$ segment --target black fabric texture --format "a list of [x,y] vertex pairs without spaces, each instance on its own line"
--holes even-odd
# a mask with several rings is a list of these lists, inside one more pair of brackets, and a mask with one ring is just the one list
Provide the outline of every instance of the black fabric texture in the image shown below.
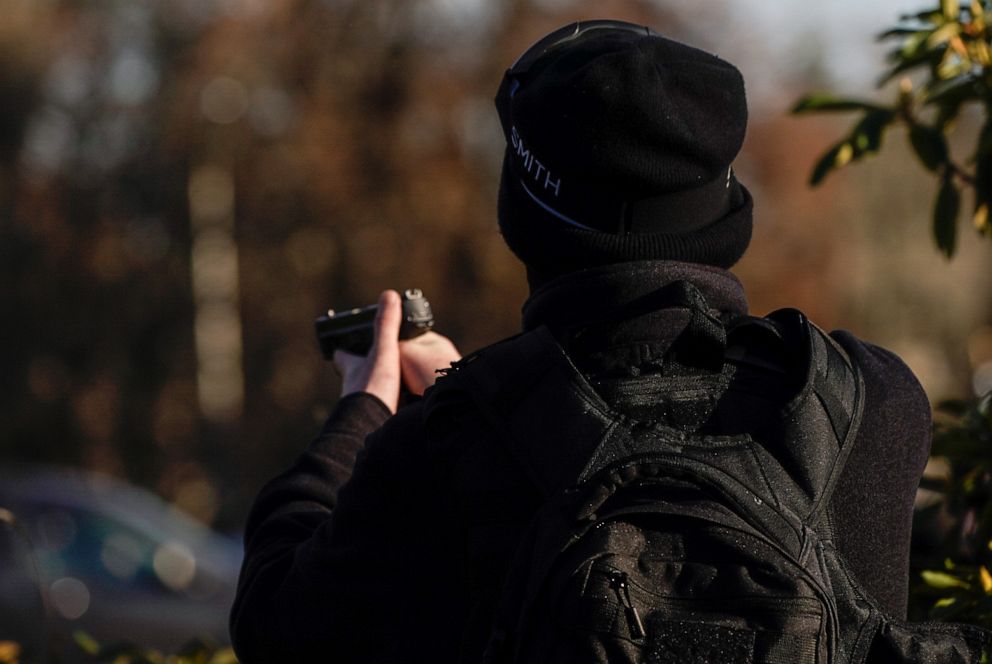
[[[762,664],[778,661],[812,662],[829,650],[820,639],[825,616],[836,613],[821,599],[832,594],[804,579],[822,576],[819,560],[803,554],[810,542],[806,535],[817,524],[818,505],[829,498],[863,411],[861,383],[839,349],[799,314],[786,311],[774,318],[783,338],[798,342],[807,361],[793,368],[802,378],[791,408],[796,415],[765,414],[778,423],[795,449],[769,450],[765,440],[745,436],[712,438],[671,428],[623,420],[583,379],[546,326],[491,347],[458,368],[434,393],[465,390],[492,425],[497,437],[539,487],[561,486],[552,456],[554,449],[595,447],[573,491],[546,491],[550,502],[539,511],[512,565],[490,652],[494,662],[574,662],[641,661],[646,653],[637,641],[644,635],[642,616],[651,616],[651,621],[706,623],[713,638],[701,649],[697,639],[667,644],[667,656],[688,661],[724,661],[738,647],[732,635],[744,628],[755,631]],[[829,400],[848,414],[849,426],[834,426],[844,415],[818,417],[820,391],[833,391]],[[554,395],[554,410],[544,422],[534,420],[526,405],[532,402],[549,403],[545,395]],[[855,635],[867,616],[853,613],[845,639]],[[660,293],[695,287],[679,282],[658,289]],[[795,475],[781,468],[782,460],[806,471]],[[722,394],[726,385],[716,381],[708,390]],[[836,592],[850,591],[850,584],[837,583]],[[698,298],[675,298],[694,307]],[[832,463],[820,464],[821,452]]]
[[904,616],[908,600],[908,569],[914,498],[918,484],[929,455],[929,433],[931,426],[931,413],[925,395],[910,371],[896,355],[885,349],[861,341],[848,331],[835,332],[834,337],[861,368],[866,377],[866,416],[859,435],[828,511],[837,533],[836,544],[865,586],[894,617]]
[[691,232],[679,233],[664,231],[612,234],[566,224],[539,206],[534,206],[517,181],[504,168],[497,203],[497,210],[502,236],[507,245],[528,268],[548,278],[588,267],[640,260],[670,260],[706,264],[729,269],[740,259],[750,242],[752,231],[752,214],[753,202],[750,194],[742,185],[732,199],[733,207],[727,214]]
[[[321,435],[293,465],[262,489],[249,518],[245,536],[246,557],[231,619],[232,637],[240,660],[246,664],[289,661],[436,662],[478,661],[506,572],[520,538],[544,498],[489,431],[473,404],[455,399],[436,409],[435,417],[425,423],[423,402],[407,406],[391,419],[380,402],[365,394],[342,399]],[[865,386],[865,416],[828,511],[835,533],[834,544],[848,558],[850,572],[892,617],[905,616],[908,575],[908,544],[914,492],[929,450],[929,405],[915,377],[898,358],[845,332],[832,335],[861,369]],[[641,399],[646,409],[653,389],[664,392],[665,352],[688,322],[687,310],[678,307],[596,325],[596,333],[573,341],[569,354],[594,386],[623,409],[625,400]],[[714,268],[672,262],[599,269],[603,280],[614,285],[596,293],[595,307],[610,311],[680,278],[694,283],[724,321],[746,315],[746,300],[734,277]],[[728,380],[725,400],[711,405],[706,426],[724,432],[761,431],[766,414],[795,388],[776,378],[778,372],[741,371],[727,377],[702,368],[693,380]],[[590,282],[577,274],[573,285],[566,277],[528,304],[524,315],[528,325],[552,322],[569,326],[584,314],[576,306]],[[536,418],[550,411],[535,404]]]
[[747,111],[743,77],[733,65],[709,53],[666,38],[625,31],[597,30],[549,54],[519,78],[508,72],[495,99],[507,142],[511,143],[511,128],[516,126],[523,140],[534,147],[536,156],[552,155],[551,170],[587,178],[604,189],[641,197],[690,189],[725,174],[742,145],[746,131]]
[[547,275],[564,273],[578,268],[640,259],[672,259],[730,267],[741,257],[751,237],[751,196],[733,175],[731,164],[742,146],[748,114],[743,80],[737,68],[713,55],[660,36],[621,30],[594,30],[550,52],[522,73],[509,70],[497,94],[496,103],[507,143],[498,206],[499,224],[507,244],[527,265]]
[[673,621],[651,620],[648,627],[649,640],[646,655],[646,664],[710,664],[718,662],[722,664],[753,664],[755,635],[753,631],[736,629],[705,623],[698,623],[687,621]]

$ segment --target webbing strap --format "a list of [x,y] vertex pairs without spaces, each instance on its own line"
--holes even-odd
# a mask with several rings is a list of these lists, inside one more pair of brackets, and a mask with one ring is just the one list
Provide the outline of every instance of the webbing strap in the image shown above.
[[815,342],[816,354],[814,358],[817,368],[813,386],[815,392],[826,412],[840,447],[825,484],[818,496],[806,520],[807,526],[816,527],[822,519],[850,456],[861,423],[864,407],[864,383],[861,371],[849,358],[844,350],[824,331],[807,321],[808,329]]

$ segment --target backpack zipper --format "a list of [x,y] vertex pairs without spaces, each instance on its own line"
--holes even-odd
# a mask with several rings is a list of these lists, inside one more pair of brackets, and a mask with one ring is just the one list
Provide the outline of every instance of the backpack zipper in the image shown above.
[[636,639],[644,638],[646,634],[641,618],[636,608],[631,601],[627,573],[620,571],[614,570],[609,573],[609,578],[610,584],[616,593],[619,604],[623,607],[629,631],[632,637]]

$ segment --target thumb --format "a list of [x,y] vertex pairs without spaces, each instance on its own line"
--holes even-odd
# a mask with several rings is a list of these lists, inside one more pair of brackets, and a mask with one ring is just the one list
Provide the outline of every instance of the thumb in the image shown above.
[[402,312],[399,294],[393,290],[386,290],[379,295],[378,308],[374,323],[372,352],[379,354],[380,350],[385,350],[396,345],[398,340],[399,332],[402,321]]

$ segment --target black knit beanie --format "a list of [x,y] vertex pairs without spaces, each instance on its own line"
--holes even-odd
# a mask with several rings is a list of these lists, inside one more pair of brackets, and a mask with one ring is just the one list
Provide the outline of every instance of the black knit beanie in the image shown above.
[[495,99],[507,143],[499,195],[498,218],[505,241],[530,270],[546,277],[593,266],[647,259],[679,260],[728,268],[741,257],[751,239],[751,196],[734,176],[731,165],[744,140],[747,112],[743,80],[737,68],[718,57],[657,35],[647,28],[616,21],[579,22],[556,31],[527,51],[506,74]]

